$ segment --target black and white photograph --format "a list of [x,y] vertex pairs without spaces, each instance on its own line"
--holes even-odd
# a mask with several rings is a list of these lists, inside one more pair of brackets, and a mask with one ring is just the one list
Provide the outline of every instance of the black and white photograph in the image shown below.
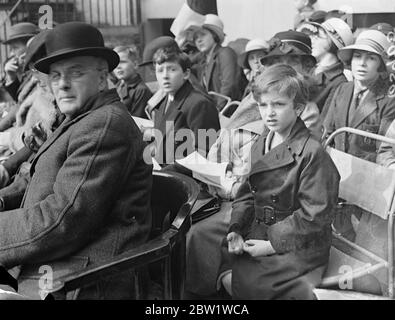
[[395,0],[0,0],[0,300],[40,301],[69,300],[134,301],[135,315],[145,318],[234,317],[255,318],[263,309],[252,300],[395,300],[394,264],[395,174]]

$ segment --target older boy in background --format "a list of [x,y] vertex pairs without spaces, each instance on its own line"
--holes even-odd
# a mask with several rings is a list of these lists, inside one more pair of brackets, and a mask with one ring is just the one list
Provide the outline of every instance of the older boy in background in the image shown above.
[[113,50],[119,54],[120,62],[114,71],[114,73],[119,82],[117,86],[117,91],[121,100],[126,106],[131,115],[143,118],[147,118],[145,110],[148,101],[152,96],[151,91],[143,81],[137,71],[138,65],[138,54],[133,48],[125,46],[119,46]]

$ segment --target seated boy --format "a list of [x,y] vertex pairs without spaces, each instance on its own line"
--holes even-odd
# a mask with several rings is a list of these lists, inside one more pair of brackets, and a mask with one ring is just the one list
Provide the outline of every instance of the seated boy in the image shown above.
[[118,54],[120,58],[120,62],[114,71],[114,73],[119,82],[117,86],[117,91],[121,100],[126,106],[131,115],[143,118],[147,118],[145,110],[148,100],[153,96],[150,90],[137,72],[138,64],[137,62],[138,56],[137,52],[131,48],[126,46],[119,46],[114,49]]
[[[176,158],[182,158],[196,150],[202,151],[205,156],[211,146],[215,141],[217,137],[217,132],[220,128],[217,110],[214,103],[209,96],[194,88],[189,81],[190,71],[190,61],[187,55],[176,49],[169,47],[158,49],[154,55],[154,62],[156,75],[160,89],[166,94],[154,108],[154,131],[156,151],[155,156],[156,160],[161,164],[173,164]],[[212,133],[212,139],[208,138]]]

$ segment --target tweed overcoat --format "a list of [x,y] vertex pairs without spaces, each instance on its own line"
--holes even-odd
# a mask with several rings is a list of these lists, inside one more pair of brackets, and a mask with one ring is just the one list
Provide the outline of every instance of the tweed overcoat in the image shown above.
[[[28,186],[20,209],[2,212],[0,216],[0,264],[8,268],[21,265],[18,292],[39,299],[43,284],[42,277],[49,271],[53,280],[66,273],[79,270],[119,254],[146,241],[151,226],[150,193],[152,182],[152,167],[143,162],[143,151],[144,145],[140,131],[130,116],[125,106],[121,103],[115,90],[99,93],[88,100],[79,114],[72,118],[67,118],[47,141],[42,145],[32,163],[31,170],[31,180]],[[79,298],[109,299],[114,298],[130,298],[131,276],[120,275],[110,280],[102,280],[96,285],[80,290]],[[77,291],[67,297],[76,297]]]

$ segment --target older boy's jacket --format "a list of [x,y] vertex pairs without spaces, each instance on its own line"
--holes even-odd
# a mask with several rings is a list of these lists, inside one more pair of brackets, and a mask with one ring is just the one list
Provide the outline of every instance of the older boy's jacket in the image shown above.
[[[335,93],[330,105],[328,113],[323,123],[328,135],[332,133],[336,130],[343,127],[350,127],[377,134],[384,135],[395,116],[395,98],[389,98],[387,94],[387,86],[384,79],[379,79],[372,89],[368,92],[365,98],[361,102],[357,110],[353,119],[349,119],[349,110],[353,98],[354,86],[354,82],[349,82],[341,84]],[[335,148],[364,159],[375,162],[380,142],[360,136],[351,134],[339,134],[335,139]]]
[[[66,119],[47,141],[41,147],[32,163],[31,170],[32,176],[20,209],[2,212],[0,216],[0,264],[8,268],[18,265],[23,265],[19,280],[19,293],[38,298],[41,288],[42,266],[51,271],[54,279],[64,274],[83,269],[88,265],[95,264],[115,256],[146,241],[151,224],[150,193],[152,182],[152,167],[146,164],[143,159],[144,144],[139,130],[118,97],[114,89],[99,94],[89,99],[80,114],[71,119]],[[96,285],[81,290],[79,298],[101,299],[120,298],[131,298],[131,278],[121,274],[117,277],[102,281]]]
[[[310,271],[327,263],[331,241],[331,222],[338,195],[339,175],[335,166],[318,141],[313,138],[299,117],[287,140],[265,154],[264,149],[266,137],[262,136],[255,144],[252,151],[252,168],[247,180],[240,188],[234,202],[229,231],[235,231],[242,235],[244,239],[254,239],[269,240],[275,251],[274,255],[258,258],[258,265],[268,267],[254,267],[255,263],[245,254],[239,258],[241,269],[233,268],[235,279],[235,298],[258,299],[278,298],[293,294],[291,288],[298,285],[300,278]],[[245,289],[251,286],[251,290]],[[240,277],[245,280],[239,281]]]
[[121,81],[117,86],[117,91],[119,96],[121,100],[126,106],[128,110],[131,115],[143,118],[147,118],[146,114],[145,109],[149,100],[153,96],[150,90],[138,74],[128,83]]
[[[211,130],[211,134],[215,134],[220,128],[218,113],[210,97],[194,88],[187,80],[180,89],[176,93],[174,99],[170,104],[165,114],[165,110],[168,97],[163,98],[159,104],[155,107],[155,113],[154,117],[155,129],[159,130],[164,140],[157,139],[158,151],[155,157],[159,163],[170,164],[176,159],[184,157],[193,151],[198,150],[207,153],[212,144],[215,142],[216,136],[210,141],[207,139],[198,139],[199,133],[199,129],[204,130]],[[180,151],[181,148],[184,151],[174,157],[175,152]],[[181,129],[188,129],[182,132],[176,133]],[[180,147],[185,142],[184,148]],[[188,138],[184,135],[187,134]]]

